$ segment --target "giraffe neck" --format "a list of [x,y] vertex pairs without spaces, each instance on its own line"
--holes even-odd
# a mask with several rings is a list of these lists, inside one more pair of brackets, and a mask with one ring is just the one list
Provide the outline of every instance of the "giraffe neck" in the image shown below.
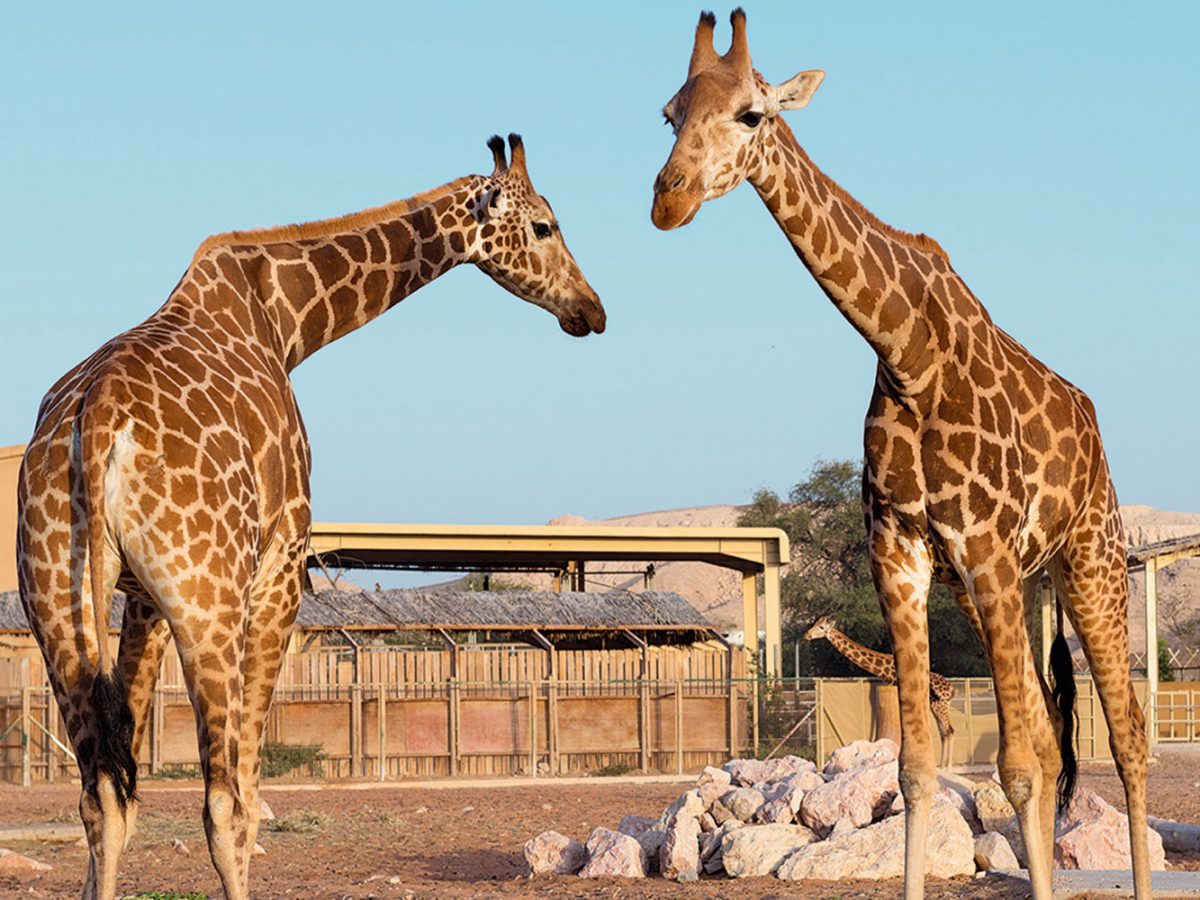
[[893,657],[865,647],[852,640],[835,628],[831,628],[828,635],[829,642],[853,664],[886,681],[895,681],[895,666]]
[[923,299],[933,272],[950,272],[944,252],[930,237],[899,232],[877,219],[817,168],[796,140],[787,124],[777,117],[771,131],[763,136],[763,145],[749,178],[808,270],[841,313],[868,342],[894,380],[912,396],[922,389],[934,371],[931,332],[923,313]]
[[471,209],[486,181],[478,176],[468,176],[410,199],[324,222],[247,232],[236,232],[207,239],[196,252],[191,273],[200,283],[202,297],[205,282],[223,277],[262,304],[279,338],[279,351],[289,372],[322,347],[359,328],[456,265],[471,258],[478,230]]

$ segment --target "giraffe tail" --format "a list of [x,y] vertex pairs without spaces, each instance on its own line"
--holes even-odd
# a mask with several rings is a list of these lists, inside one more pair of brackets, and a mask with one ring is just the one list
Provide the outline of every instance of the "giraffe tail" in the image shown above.
[[1063,632],[1063,608],[1060,600],[1057,604],[1057,634],[1051,646],[1049,656],[1049,666],[1052,682],[1051,696],[1061,715],[1063,726],[1060,740],[1062,767],[1057,782],[1057,808],[1060,813],[1069,803],[1074,790],[1077,776],[1077,763],[1074,745],[1076,688],[1071,654]]
[[[137,763],[133,754],[134,722],[121,672],[114,664],[108,646],[108,623],[112,600],[105,569],[107,519],[105,501],[105,478],[114,441],[114,435],[109,422],[105,421],[89,394],[80,417],[80,451],[84,501],[87,517],[87,536],[89,579],[98,653],[97,669],[91,687],[90,698],[96,731],[94,762],[97,771],[106,774],[111,781],[119,805],[123,810],[130,800],[136,800]],[[98,784],[93,780],[89,788],[95,797]]]

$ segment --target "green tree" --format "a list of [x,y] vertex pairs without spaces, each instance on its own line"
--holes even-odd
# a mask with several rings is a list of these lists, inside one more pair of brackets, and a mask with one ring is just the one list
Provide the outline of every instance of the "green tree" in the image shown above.
[[1171,682],[1175,680],[1175,672],[1174,665],[1169,647],[1166,638],[1158,638],[1157,656],[1157,660],[1160,682]]
[[[781,583],[785,646],[801,638],[811,623],[821,615],[833,615],[842,631],[865,646],[890,653],[888,638],[871,576],[861,498],[861,464],[850,460],[816,462],[806,479],[793,486],[786,501],[770,490],[759,490],[739,517],[738,525],[779,527],[787,533],[792,546],[792,563]],[[930,594],[931,659],[934,670],[949,676],[987,676],[989,669],[981,648],[947,588],[937,584]],[[854,676],[863,674],[824,641],[801,643],[800,675]],[[785,674],[793,667],[792,654],[784,652]]]

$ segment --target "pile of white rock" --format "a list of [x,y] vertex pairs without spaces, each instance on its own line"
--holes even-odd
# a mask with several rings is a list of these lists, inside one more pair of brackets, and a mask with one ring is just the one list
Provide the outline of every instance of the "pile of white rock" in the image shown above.
[[[640,878],[654,873],[681,882],[695,881],[702,873],[739,877],[773,875],[788,880],[884,879],[903,876],[904,828],[903,802],[898,783],[897,744],[887,739],[875,742],[857,741],[834,752],[821,770],[811,761],[792,756],[769,760],[740,759],[704,769],[694,788],[684,793],[658,817],[625,816],[615,830],[594,828],[584,844],[550,830],[527,842],[523,851],[531,875],[549,873]],[[967,779],[941,774],[930,818],[927,849],[929,875],[945,878],[1019,867],[1022,850],[1014,814],[994,780],[977,785]],[[1120,850],[1111,833],[1126,818],[1090,791],[1081,788],[1061,824],[1055,859],[1061,867],[1129,868],[1127,836],[1123,866],[1106,857],[1102,867],[1077,848],[1098,839]],[[1151,831],[1151,857],[1163,869],[1161,840]]]

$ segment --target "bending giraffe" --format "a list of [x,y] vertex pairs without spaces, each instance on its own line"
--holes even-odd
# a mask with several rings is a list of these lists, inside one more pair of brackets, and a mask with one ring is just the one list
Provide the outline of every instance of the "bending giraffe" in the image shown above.
[[[828,616],[822,616],[805,632],[804,639],[810,641],[825,638],[843,656],[853,664],[888,684],[895,685],[897,681],[894,655],[870,649],[854,641],[838,629],[834,620]],[[942,675],[931,671],[929,705],[939,731],[941,742],[940,767],[947,768],[952,765],[954,729],[950,713],[950,703],[956,692],[952,683]]]
[[998,770],[1028,850],[1033,895],[1050,898],[1056,780],[1065,803],[1074,782],[1072,680],[1069,652],[1060,634],[1050,653],[1059,704],[1053,700],[1032,658],[1022,607],[1029,607],[1040,570],[1048,569],[1089,661],[1110,733],[1110,744],[1126,792],[1137,897],[1150,897],[1146,807],[1146,736],[1129,669],[1126,564],[1122,526],[1093,406],[1084,393],[1059,376],[993,323],[934,239],[888,227],[815,166],[779,113],[807,105],[825,74],[808,70],[776,86],[766,82],[752,65],[742,10],[732,15],[732,44],[723,56],[713,49],[714,16],[704,13],[697,27],[686,81],[663,109],[676,141],[654,184],[653,223],[666,231],[689,223],[703,204],[749,180],[824,293],[878,355],[877,376],[865,423],[864,511],[874,580],[895,653],[902,726],[900,780],[906,803],[905,893],[909,899],[923,896],[926,834],[935,783],[935,765],[926,705],[929,694],[928,590],[934,577],[950,582],[990,658],[1001,726]]
[[[259,821],[258,780],[265,718],[298,606],[310,520],[310,451],[288,374],[314,352],[379,315],[448,270],[471,262],[514,295],[549,310],[571,336],[604,331],[605,311],[567,249],[550,206],[529,181],[521,138],[510,134],[511,163],[499,136],[488,141],[496,163],[491,176],[466,176],[417,196],[345,217],[296,226],[224,234],[205,240],[165,304],[146,321],[112,340],[58,381],[45,397],[20,471],[18,545],[20,593],[77,755],[82,783],[80,810],[91,851],[84,897],[114,898],[120,857],[133,830],[136,811],[136,756],[145,736],[149,703],[168,637],[174,635],[196,717],[205,790],[204,819],[210,853],[228,898],[240,900],[248,895],[248,865]],[[117,584],[129,594],[118,656],[114,662],[105,639],[113,591]]]

